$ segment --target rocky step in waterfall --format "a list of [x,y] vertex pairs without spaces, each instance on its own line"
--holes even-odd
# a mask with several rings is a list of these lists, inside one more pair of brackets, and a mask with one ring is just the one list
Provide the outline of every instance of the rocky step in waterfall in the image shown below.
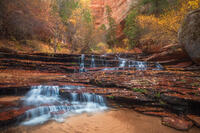
[[107,57],[105,60],[106,55],[96,56],[93,55],[85,57],[87,56],[84,54],[82,54],[80,58],[79,68],[79,72],[85,72],[93,70],[97,71],[112,70],[132,70],[132,69],[137,70],[163,70],[164,68],[158,63],[149,62],[139,61],[132,60],[130,59],[122,58],[118,56],[114,57],[116,58],[107,59]]
[[[86,54],[78,55],[73,55],[55,54],[54,56],[50,56],[47,54],[15,54],[1,53],[0,59],[1,66],[5,69],[9,67],[10,68],[15,69],[36,70],[40,70],[38,71],[49,73],[49,72],[58,73],[72,73],[77,72],[75,73],[91,71],[113,70],[157,70],[164,69],[158,63],[150,62],[144,62],[140,57],[144,55],[131,55],[133,56],[127,55],[127,56],[120,54],[122,55],[90,55]],[[30,61],[27,63],[28,59]]]
[[97,95],[88,93],[77,93],[72,91],[69,95],[68,97],[62,98],[59,94],[60,88],[65,89],[72,90],[79,89],[79,90],[83,87],[77,86],[65,86],[61,87],[57,86],[47,86],[42,85],[38,86],[34,86],[30,88],[32,89],[27,93],[25,97],[21,99],[23,101],[23,105],[26,106],[31,106],[32,108],[26,111],[24,115],[22,116],[24,120],[21,125],[34,125],[43,123],[49,120],[55,120],[60,122],[64,120],[64,118],[65,118],[71,115],[82,113],[84,112],[89,113],[106,110],[107,108],[105,100],[102,96]]

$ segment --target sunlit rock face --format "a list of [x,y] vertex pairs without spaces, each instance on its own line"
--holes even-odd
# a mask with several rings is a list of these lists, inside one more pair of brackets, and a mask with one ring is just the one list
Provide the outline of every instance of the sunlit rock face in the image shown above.
[[108,27],[108,23],[106,17],[106,6],[109,6],[111,8],[112,12],[112,16],[115,20],[118,25],[118,29],[117,36],[120,36],[120,34],[123,28],[124,23],[123,22],[123,21],[126,17],[129,11],[132,6],[136,6],[138,2],[138,0],[92,0],[91,4],[92,14],[93,15],[95,19],[95,23],[96,27],[100,27],[101,25],[105,24],[106,27]]
[[92,0],[91,5],[92,13],[95,18],[95,22],[96,26],[101,26],[103,24],[107,25],[106,12],[106,6],[109,6],[112,10],[112,16],[115,20],[117,24],[118,24],[124,20],[127,15],[128,12],[130,8],[134,5],[136,5],[138,0]]

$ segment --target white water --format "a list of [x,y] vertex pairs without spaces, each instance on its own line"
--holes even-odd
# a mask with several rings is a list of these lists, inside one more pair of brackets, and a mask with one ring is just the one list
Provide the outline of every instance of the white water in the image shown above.
[[147,63],[145,62],[137,61],[136,64],[137,64],[136,67],[137,70],[147,70]]
[[127,66],[130,68],[134,68],[135,66],[136,70],[147,70],[147,63],[146,62],[138,61],[129,60],[121,58],[118,58],[119,62],[119,68],[123,68]]
[[[27,111],[26,110],[25,116],[26,120],[21,124],[24,125],[32,125],[41,124],[49,120],[55,120],[59,122],[61,122],[68,116],[69,116],[85,112],[89,113],[106,110],[107,108],[106,104],[103,97],[98,95],[87,93],[79,93],[81,94],[74,93],[70,93],[70,97],[66,97],[64,101],[59,95],[59,91],[60,87],[58,86],[44,86],[40,85],[42,86],[36,86],[32,87],[30,91],[27,94],[22,100],[24,100],[24,104],[29,106],[33,106],[35,107],[31,109]],[[81,87],[71,86],[65,86],[61,88],[64,89],[81,89]]]
[[67,85],[65,86],[60,87],[63,89],[74,90],[74,89],[79,90],[82,88],[86,88],[82,86],[75,86],[71,85]]
[[[80,67],[79,72],[87,72],[86,68],[85,67],[85,56],[83,53],[81,56]],[[95,58],[93,54],[91,57],[91,62],[90,66],[91,68],[95,68],[96,66],[95,62]]]
[[82,53],[81,57],[80,70],[78,71],[83,72],[85,72],[85,61],[84,63],[85,55],[83,54]]
[[[102,69],[103,71],[114,70],[124,69],[125,67],[132,68],[136,68],[136,70],[147,70],[148,66],[147,67],[147,62],[137,61],[129,60],[121,58],[117,59],[119,60],[119,65],[118,67],[106,68]],[[152,70],[160,70],[164,68],[159,64],[157,62],[156,68]]]
[[59,95],[59,87],[57,86],[45,86],[39,85],[41,86],[35,86],[31,87],[31,89],[26,95],[24,98],[22,98],[24,101],[24,105],[36,105],[38,106],[42,104],[51,104],[57,102],[61,101],[60,100]]
[[120,68],[124,68],[126,65],[126,61],[127,63],[126,59],[120,58],[119,59],[119,63],[120,61],[119,66]]
[[95,59],[93,54],[91,60],[91,66],[89,67],[93,68],[96,67],[95,63]]
[[[147,70],[149,65],[148,64],[147,62],[141,61],[130,60],[128,59],[122,58],[118,56],[115,57],[115,60],[120,62],[116,66],[110,65],[113,67],[109,67],[109,60],[105,60],[102,58],[100,58],[101,63],[99,64],[98,65],[98,60],[96,59],[97,60],[97,64],[95,64],[95,57],[93,54],[91,57],[91,63],[87,65],[85,61],[85,56],[83,53],[81,56],[80,67],[79,72],[85,72],[89,71],[84,67],[86,66],[90,66],[90,68],[101,67],[105,67],[105,68],[101,70],[103,71],[114,70],[119,70],[127,68],[125,67],[130,68],[135,68],[137,70]],[[152,64],[154,68],[152,69],[152,65],[150,69],[154,70],[161,70],[164,68],[158,63],[151,63],[151,66]],[[105,56],[100,56],[103,57]]]

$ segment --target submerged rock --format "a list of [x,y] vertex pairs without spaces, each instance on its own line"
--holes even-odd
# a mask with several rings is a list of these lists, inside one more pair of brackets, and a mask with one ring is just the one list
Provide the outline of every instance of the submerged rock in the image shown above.
[[186,17],[183,23],[179,32],[179,40],[184,49],[188,54],[192,60],[198,64],[200,64],[200,8],[189,13]]

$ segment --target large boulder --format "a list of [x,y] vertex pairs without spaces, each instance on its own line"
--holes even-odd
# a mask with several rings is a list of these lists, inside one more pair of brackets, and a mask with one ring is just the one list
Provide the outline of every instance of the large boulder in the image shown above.
[[187,52],[190,57],[195,63],[200,64],[200,9],[199,9],[189,12],[185,18],[183,23],[179,31],[179,41],[183,47],[183,49]]

